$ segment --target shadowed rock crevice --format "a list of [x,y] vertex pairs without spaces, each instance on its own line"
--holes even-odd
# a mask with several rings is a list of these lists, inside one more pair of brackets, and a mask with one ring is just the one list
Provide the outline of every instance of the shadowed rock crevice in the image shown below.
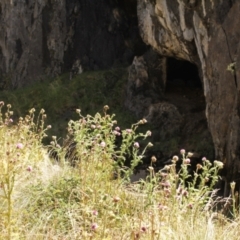
[[178,153],[180,148],[185,148],[196,153],[200,156],[206,155],[211,159],[214,155],[214,150],[211,136],[209,131],[205,114],[206,104],[201,81],[198,73],[198,69],[196,65],[189,62],[180,60],[173,58],[168,58],[162,57],[152,50],[150,50],[140,57],[135,57],[133,62],[129,69],[129,75],[127,89],[127,96],[125,104],[128,109],[135,113],[138,118],[146,118],[152,127],[153,132],[151,141],[155,143],[155,149],[150,152],[159,156],[161,156],[158,161],[162,162],[173,155]]
[[167,58],[167,84],[170,88],[171,85],[182,85],[182,87],[184,87],[197,88],[202,89],[202,85],[200,77],[198,71],[198,67],[190,62],[182,60],[178,60],[174,58]]
[[176,106],[183,119],[180,132],[178,136],[179,138],[179,148],[185,148],[193,152],[197,152],[201,156],[205,155],[210,158],[214,158],[214,149],[211,135],[208,129],[207,119],[205,115],[206,105],[201,80],[199,75],[197,66],[187,61],[180,60],[172,58],[167,58],[167,76],[165,96],[166,100],[170,103]]

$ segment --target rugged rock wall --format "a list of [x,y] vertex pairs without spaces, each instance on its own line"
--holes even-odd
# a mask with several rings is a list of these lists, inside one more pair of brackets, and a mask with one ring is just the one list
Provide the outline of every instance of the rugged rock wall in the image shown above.
[[214,142],[216,157],[224,162],[227,169],[227,181],[239,179],[240,175],[240,72],[239,68],[240,60],[240,2],[235,0],[223,0],[225,1],[214,0],[138,0],[138,10],[139,26],[142,37],[145,43],[150,45],[160,54],[164,56],[170,56],[190,61],[198,65],[202,78],[207,107],[206,112],[208,123]]
[[73,66],[79,69],[99,69],[109,67],[114,64],[123,63],[130,63],[134,55],[143,53],[144,45],[139,35],[138,31],[136,9],[136,0],[126,1],[104,0],[0,0],[0,87],[3,88],[7,85],[14,87],[22,86],[38,80],[43,75],[56,75],[65,71],[70,71]]

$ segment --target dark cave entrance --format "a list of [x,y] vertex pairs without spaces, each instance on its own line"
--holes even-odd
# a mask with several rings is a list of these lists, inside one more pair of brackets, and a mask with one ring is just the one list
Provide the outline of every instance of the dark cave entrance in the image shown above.
[[166,100],[176,106],[179,112],[183,116],[183,121],[181,129],[178,136],[179,142],[179,147],[187,149],[188,151],[195,152],[202,156],[206,156],[210,158],[214,157],[214,149],[211,135],[209,131],[205,112],[206,106],[205,98],[201,79],[199,75],[198,67],[194,64],[187,61],[180,60],[173,58],[167,58],[167,75],[165,93]]
[[184,60],[178,60],[174,58],[168,58],[167,61],[167,80],[166,85],[167,89],[176,86],[174,87],[193,88],[198,89],[202,89],[202,85],[201,80],[199,76],[198,69],[196,65]]

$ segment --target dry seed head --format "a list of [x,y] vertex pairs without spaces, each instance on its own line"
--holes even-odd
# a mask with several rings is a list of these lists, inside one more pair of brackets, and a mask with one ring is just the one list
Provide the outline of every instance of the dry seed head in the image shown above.
[[44,114],[45,112],[44,108],[43,110],[42,108],[40,111],[40,114]]
[[109,110],[109,106],[107,105],[104,106],[104,111],[105,111]]
[[230,183],[230,185],[231,189],[235,189],[236,184],[237,183],[233,181],[233,182]]
[[29,112],[30,114],[31,112],[31,114],[35,112],[35,108],[32,108]]
[[118,202],[121,200],[120,197],[116,196],[113,198],[113,202],[117,203]]
[[204,179],[206,183],[209,182],[209,178],[208,177],[204,177],[206,178]]
[[176,156],[173,156],[172,160],[175,162],[177,162],[179,160],[178,156],[174,155]]
[[57,137],[56,136],[52,136],[52,139],[55,141]]
[[187,157],[192,157],[193,155],[193,153],[192,152],[188,152]]
[[144,117],[143,120],[142,118],[143,124],[147,123],[147,121]]
[[151,166],[148,167],[148,168],[150,172],[154,171],[154,168]]
[[215,160],[214,163],[214,165],[220,169],[222,169],[224,165],[223,163],[217,160]]
[[76,113],[79,114],[81,113],[81,110],[80,109],[76,109]]
[[154,156],[151,157],[151,162],[154,163],[157,161],[157,158]]
[[196,168],[199,169],[203,168],[202,167],[202,165],[201,164],[197,164]]
[[165,170],[169,171],[171,168],[171,166],[169,165],[165,165],[164,167],[164,171]]

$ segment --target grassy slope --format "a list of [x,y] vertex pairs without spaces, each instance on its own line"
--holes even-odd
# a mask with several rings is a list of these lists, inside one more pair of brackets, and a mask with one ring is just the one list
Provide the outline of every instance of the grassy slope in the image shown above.
[[127,69],[115,69],[113,70],[87,72],[76,76],[71,80],[69,80],[69,74],[65,74],[53,79],[46,80],[24,88],[11,91],[4,91],[0,92],[0,100],[2,100],[6,103],[11,103],[14,107],[15,115],[22,116],[29,112],[27,111],[33,107],[37,110],[44,108],[48,116],[46,123],[51,124],[53,128],[49,133],[61,137],[65,135],[67,122],[71,119],[76,119],[75,109],[80,108],[83,114],[94,114],[97,112],[102,112],[103,106],[107,104],[110,108],[110,112],[114,112],[118,117],[118,121],[121,126],[127,126],[136,121],[135,117],[128,111],[124,107],[124,100],[125,96],[124,87],[127,81]]

